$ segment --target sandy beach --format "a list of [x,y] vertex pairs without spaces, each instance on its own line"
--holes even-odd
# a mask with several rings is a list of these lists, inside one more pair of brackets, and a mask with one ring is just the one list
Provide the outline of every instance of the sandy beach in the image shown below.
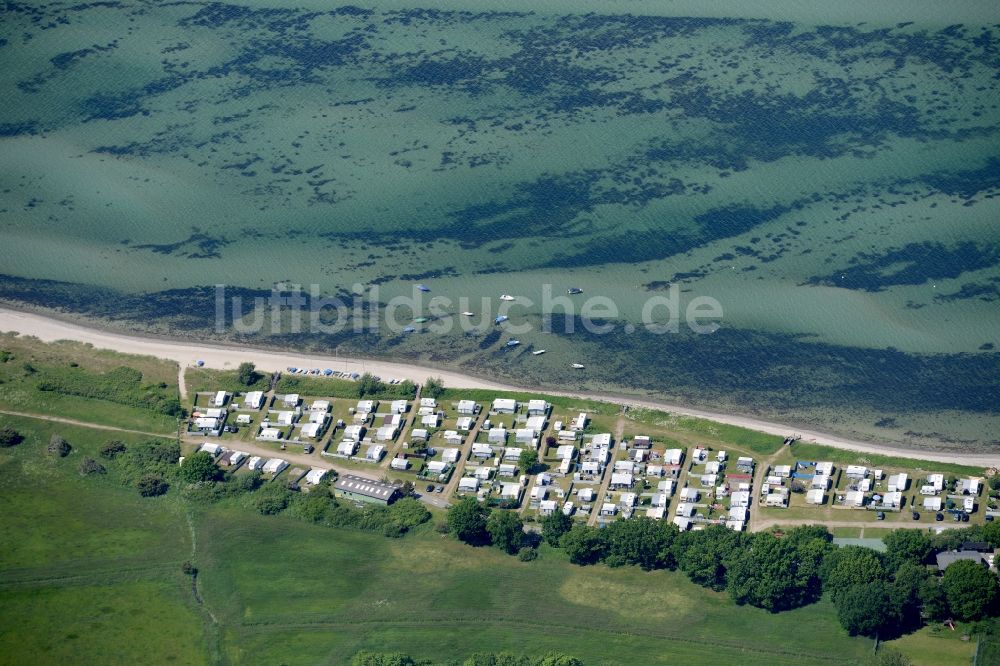
[[202,361],[205,367],[216,369],[233,369],[245,361],[251,361],[260,369],[267,371],[283,371],[288,367],[316,367],[351,372],[369,372],[385,379],[394,378],[423,383],[428,377],[440,377],[446,386],[518,391],[533,390],[552,395],[590,398],[616,403],[664,410],[681,415],[696,417],[780,436],[798,435],[802,440],[847,450],[987,467],[1000,466],[1000,454],[941,452],[914,450],[845,438],[745,416],[715,412],[646,399],[601,394],[577,393],[530,387],[520,387],[487,380],[444,369],[427,367],[407,363],[312,355],[293,352],[281,352],[229,345],[217,345],[128,335],[92,328],[37,314],[0,308],[0,331],[15,331],[21,334],[34,336],[44,341],[72,340],[123,353],[158,357],[175,361],[184,369]]

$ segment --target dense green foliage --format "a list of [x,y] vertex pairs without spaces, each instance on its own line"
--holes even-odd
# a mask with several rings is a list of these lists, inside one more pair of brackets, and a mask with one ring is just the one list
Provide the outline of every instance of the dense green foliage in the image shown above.
[[9,426],[0,427],[0,448],[6,448],[18,445],[24,440],[24,437],[15,429]]
[[71,452],[72,448],[70,444],[62,436],[54,433],[51,437],[47,450],[49,454],[61,457],[66,457]]
[[541,522],[542,530],[542,535],[545,542],[553,546],[559,546],[562,536],[571,529],[573,525],[573,521],[571,517],[566,515],[560,511],[555,512],[542,518]]
[[[491,653],[480,652],[471,655],[460,664],[464,666],[583,666],[584,662],[577,658],[563,653],[552,653],[539,657],[531,657],[507,652]],[[401,652],[378,652],[364,651],[358,653],[352,658],[351,666],[429,666],[433,663],[429,661],[418,661]]]
[[491,536],[487,530],[487,518],[491,511],[481,505],[473,498],[467,497],[456,503],[447,512],[447,523],[448,531],[461,541],[475,546],[488,544]]
[[727,573],[729,594],[739,604],[749,604],[775,612],[795,608],[812,602],[819,598],[821,591],[819,569],[828,548],[827,540],[796,530],[791,530],[781,539],[768,532],[754,534],[748,548],[736,552],[730,562]]
[[387,384],[374,378],[369,372],[355,381],[346,379],[308,376],[282,375],[275,388],[278,393],[300,393],[310,395],[319,395],[349,399],[363,398],[378,399],[413,399],[416,393],[416,387],[412,382],[407,380],[394,385]]
[[875,636],[883,626],[892,624],[895,616],[895,607],[891,598],[889,584],[879,580],[866,584],[855,584],[841,590],[836,603],[839,621],[850,635]]
[[535,450],[526,447],[519,456],[518,461],[518,468],[525,474],[534,474],[539,464],[538,459],[538,455]]
[[933,550],[933,546],[930,539],[924,531],[913,529],[898,529],[890,532],[883,537],[883,541],[886,547],[886,557],[890,568],[897,568],[906,562],[921,563],[927,559]]
[[204,451],[199,451],[185,457],[179,471],[180,478],[188,483],[197,483],[217,480],[222,476],[222,472],[217,465],[212,455]]
[[429,377],[424,383],[421,390],[421,394],[426,397],[437,399],[441,397],[445,390],[443,380],[440,378]]
[[139,478],[136,482],[136,488],[141,496],[146,497],[156,497],[164,494],[169,490],[169,485],[161,476],[154,474],[147,474]]
[[103,373],[93,373],[80,368],[75,368],[70,371],[44,370],[37,386],[39,390],[111,402],[124,405],[146,409],[170,416],[180,416],[183,411],[177,395],[163,383],[155,384],[143,384],[143,373],[134,368],[122,366]]
[[253,386],[261,379],[262,375],[256,371],[256,365],[250,362],[242,362],[237,369],[237,381],[242,385],[248,387]]
[[952,563],[944,572],[942,583],[949,607],[956,618],[964,620],[976,620],[991,610],[996,602],[998,594],[998,584],[996,575],[977,562],[963,560]]
[[516,512],[510,511],[492,511],[487,520],[486,528],[492,544],[510,554],[516,554],[520,549],[525,539],[522,520]]

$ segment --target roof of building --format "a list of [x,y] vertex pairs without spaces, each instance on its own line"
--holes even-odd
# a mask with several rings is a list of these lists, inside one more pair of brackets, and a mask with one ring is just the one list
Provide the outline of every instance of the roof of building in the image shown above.
[[954,562],[965,560],[970,560],[978,563],[982,563],[984,559],[982,553],[975,551],[970,551],[962,550],[960,551],[947,551],[937,553],[936,558],[938,570],[943,571]]
[[336,490],[366,496],[375,499],[388,501],[395,493],[397,489],[392,485],[351,474],[344,474],[337,479],[334,486]]

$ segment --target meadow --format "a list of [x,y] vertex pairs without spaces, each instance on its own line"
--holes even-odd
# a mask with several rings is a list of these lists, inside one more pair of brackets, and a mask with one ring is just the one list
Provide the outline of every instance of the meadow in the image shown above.
[[[107,410],[106,401],[75,397],[88,421],[111,428],[104,430],[0,413],[0,426],[11,426],[26,436],[22,444],[0,450],[0,530],[9,536],[0,552],[0,663],[181,663],[286,664],[347,663],[358,650],[397,650],[442,664],[456,663],[473,652],[502,650],[533,655],[557,650],[577,655],[588,664],[716,664],[720,659],[750,664],[860,664],[872,652],[872,640],[849,637],[840,626],[829,599],[777,615],[733,603],[727,595],[696,586],[681,572],[571,565],[563,551],[542,544],[537,560],[523,563],[492,548],[471,549],[439,531],[442,514],[395,540],[365,530],[316,526],[289,515],[263,516],[237,496],[214,500],[174,488],[160,498],[140,498],[129,477],[109,462],[106,474],[81,474],[85,457],[104,462],[99,447],[112,438],[133,446],[149,436],[115,429],[125,413],[137,420],[154,412]],[[153,360],[106,354],[81,346],[3,338],[10,357],[0,368],[33,365],[99,374],[127,363],[156,380],[176,379],[176,367]],[[758,454],[778,450],[781,438],[643,410],[626,413],[624,434],[650,433],[657,439],[672,437],[686,446],[699,442]],[[975,643],[959,641],[961,633],[927,627],[893,642],[919,665],[967,664]],[[601,428],[611,428],[619,417],[619,406],[552,396],[556,414],[587,411]],[[439,400],[492,399],[496,393],[448,389]],[[54,433],[66,438],[73,450],[63,459],[45,452]],[[838,460],[842,452],[812,446],[795,452]],[[4,386],[22,381],[23,370],[8,370]],[[183,568],[187,561],[198,569],[196,588]],[[201,370],[197,383],[227,377]]]

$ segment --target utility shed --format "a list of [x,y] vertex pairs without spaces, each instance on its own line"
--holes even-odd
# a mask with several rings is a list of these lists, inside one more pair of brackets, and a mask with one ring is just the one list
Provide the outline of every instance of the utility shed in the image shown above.
[[339,477],[334,485],[334,491],[337,496],[363,503],[380,504],[387,505],[393,503],[398,497],[399,491],[395,486],[351,474],[344,474]]

